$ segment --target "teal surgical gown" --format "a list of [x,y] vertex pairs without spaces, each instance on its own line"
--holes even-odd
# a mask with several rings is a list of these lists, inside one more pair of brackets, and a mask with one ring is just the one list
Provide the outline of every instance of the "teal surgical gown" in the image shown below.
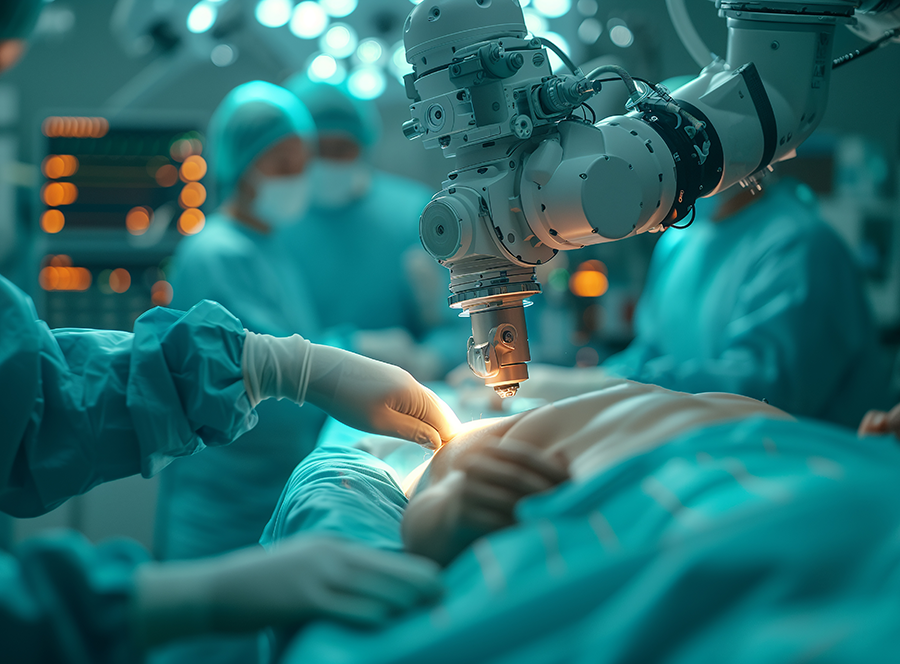
[[[137,320],[134,333],[69,329],[51,330],[38,318],[30,298],[0,276],[0,491],[0,510],[20,518],[41,514],[101,483],[134,474],[153,475],[174,458],[231,441],[255,425],[256,415],[244,391],[241,366],[244,331],[240,322],[217,304],[204,301],[187,313],[155,308]],[[127,606],[133,567],[149,558],[137,545],[118,541],[95,547],[73,533],[35,539],[8,553],[0,553],[0,640],[3,662],[126,662],[135,660],[129,641]]]
[[608,359],[603,367],[623,377],[686,392],[726,391],[762,399],[793,414],[814,417],[856,428],[867,409],[889,406],[887,362],[882,354],[860,276],[844,243],[818,215],[811,191],[795,182],[785,181],[768,189],[761,199],[720,224],[710,221],[711,201],[699,201],[696,222],[686,230],[668,229],[654,251],[647,283],[635,315],[636,338],[625,351]]

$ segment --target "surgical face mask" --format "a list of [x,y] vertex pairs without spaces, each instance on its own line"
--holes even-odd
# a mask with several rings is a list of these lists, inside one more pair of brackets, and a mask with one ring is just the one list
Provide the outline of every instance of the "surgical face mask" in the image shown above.
[[346,206],[364,196],[367,192],[371,183],[371,167],[362,159],[346,162],[319,159],[314,166],[312,178],[314,185],[313,203],[318,207],[326,209],[337,209]]
[[295,175],[275,177],[263,175],[257,171],[254,175],[253,187],[256,193],[251,205],[253,214],[262,221],[276,228],[291,225],[300,221],[310,207],[310,179],[305,171]]

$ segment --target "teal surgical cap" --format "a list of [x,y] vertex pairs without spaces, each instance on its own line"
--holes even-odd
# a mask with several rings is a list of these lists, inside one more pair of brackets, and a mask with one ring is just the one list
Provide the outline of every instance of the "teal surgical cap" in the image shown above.
[[282,139],[291,135],[298,135],[305,141],[315,141],[315,124],[309,112],[296,96],[282,87],[262,81],[253,81],[238,86],[226,96],[215,111],[209,124],[208,135],[210,150],[210,169],[215,180],[220,203],[230,197],[242,175],[258,156]]
[[41,10],[44,4],[44,0],[0,0],[0,39],[27,39],[34,28]]
[[298,96],[313,116],[319,134],[334,133],[345,133],[357,140],[362,147],[371,149],[377,142],[380,135],[381,121],[373,102],[365,102],[352,96],[344,85],[338,85],[322,82],[313,82],[303,73],[292,76],[284,83],[285,87]]

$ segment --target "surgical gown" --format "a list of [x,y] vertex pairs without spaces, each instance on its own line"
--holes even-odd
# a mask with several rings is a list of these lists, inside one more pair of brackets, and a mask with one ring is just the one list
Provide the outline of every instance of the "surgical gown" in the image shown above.
[[[192,454],[206,446],[229,442],[255,425],[256,416],[244,391],[241,366],[244,331],[240,322],[215,303],[202,302],[186,314],[157,307],[138,319],[133,333],[68,329],[51,330],[37,318],[31,299],[0,276],[0,372],[3,396],[0,413],[0,510],[21,518],[41,514],[101,483],[137,473],[150,477],[175,457]],[[123,662],[136,660],[129,641],[127,610],[133,567],[149,558],[136,544],[115,541],[95,548],[75,533],[33,539],[10,553],[0,553],[0,639],[3,662]]]
[[647,283],[635,315],[636,338],[626,350],[606,360],[604,368],[623,377],[686,392],[723,391],[765,400],[796,415],[809,416],[856,428],[867,408],[888,407],[888,363],[882,354],[860,276],[844,243],[818,215],[812,193],[797,182],[784,181],[767,190],[762,199],[719,224],[710,220],[711,201],[699,201],[696,222],[686,230],[668,229],[655,248]]

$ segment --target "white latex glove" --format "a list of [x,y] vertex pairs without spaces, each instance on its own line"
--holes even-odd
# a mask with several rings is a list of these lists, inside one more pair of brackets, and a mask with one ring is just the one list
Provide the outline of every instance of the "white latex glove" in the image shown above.
[[433,380],[439,377],[441,366],[441,359],[434,352],[418,343],[407,330],[398,327],[376,330],[364,330],[356,332],[352,335],[351,341],[354,351],[362,355],[401,367],[423,381]]
[[265,398],[289,398],[301,404],[307,400],[349,426],[371,433],[402,438],[436,450],[454,435],[459,422],[452,410],[430,390],[420,384],[403,369],[340,349],[314,344],[298,336],[279,338],[247,332],[242,359],[244,380],[248,395],[254,404]]
[[454,435],[460,423],[452,410],[429,389],[418,383],[408,372],[395,366],[336,348],[315,345],[311,364],[307,399],[337,419],[352,427],[372,433],[402,438],[436,450]]
[[441,591],[438,566],[422,557],[380,551],[331,537],[302,535],[285,541],[272,551],[254,548],[210,559],[175,563],[152,563],[137,569],[132,605],[132,623],[137,643],[146,648],[172,640],[205,633],[255,631],[268,626],[287,626],[322,617],[363,625],[379,625],[394,615],[438,597]]

